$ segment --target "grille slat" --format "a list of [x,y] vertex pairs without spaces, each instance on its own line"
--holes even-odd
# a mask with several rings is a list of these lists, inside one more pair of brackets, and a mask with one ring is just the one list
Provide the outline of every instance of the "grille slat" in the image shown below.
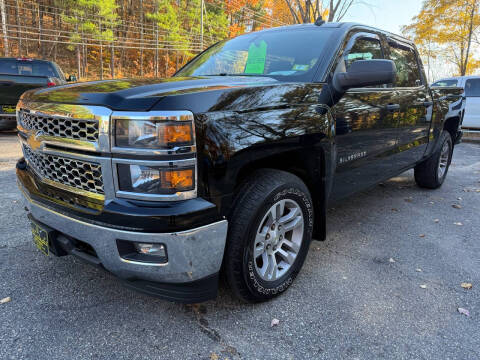
[[22,127],[28,130],[35,130],[49,136],[57,137],[90,142],[97,142],[99,135],[99,126],[97,121],[87,120],[81,120],[62,117],[50,116],[43,114],[26,112],[24,109],[20,109],[19,114],[19,122]]
[[101,171],[101,165],[96,163],[83,161],[47,154],[37,153],[31,150],[28,146],[24,145],[23,148],[24,155],[28,163],[37,174],[52,181],[65,185],[79,189],[99,194],[104,195],[103,182]]

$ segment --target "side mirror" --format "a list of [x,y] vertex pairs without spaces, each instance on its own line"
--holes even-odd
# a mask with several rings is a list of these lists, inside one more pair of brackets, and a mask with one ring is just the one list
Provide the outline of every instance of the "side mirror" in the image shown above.
[[393,61],[380,59],[373,60],[358,60],[352,63],[346,72],[338,73],[333,76],[333,86],[336,91],[342,93],[352,88],[380,85],[394,83],[396,78],[396,67]]
[[76,76],[72,74],[73,75],[71,75],[67,78],[67,82],[75,82],[77,81],[77,77]]

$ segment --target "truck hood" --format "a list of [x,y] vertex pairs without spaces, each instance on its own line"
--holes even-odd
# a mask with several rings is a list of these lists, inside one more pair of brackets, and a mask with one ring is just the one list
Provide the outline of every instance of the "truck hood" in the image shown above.
[[113,110],[148,111],[161,99],[171,96],[219,91],[252,86],[266,86],[278,83],[276,79],[265,77],[240,77],[210,76],[208,77],[174,77],[166,79],[128,79],[110,80],[87,82],[55,87],[46,89],[28,91],[22,98],[24,101],[89,105],[97,105],[109,107]]

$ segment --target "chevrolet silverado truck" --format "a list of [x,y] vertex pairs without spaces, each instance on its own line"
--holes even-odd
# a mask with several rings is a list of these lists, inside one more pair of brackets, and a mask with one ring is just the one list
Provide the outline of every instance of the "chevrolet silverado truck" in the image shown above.
[[62,256],[71,254],[113,273],[129,287],[173,301],[194,303],[216,298],[220,273],[235,295],[247,302],[261,302],[279,295],[291,285],[304,263],[312,239],[326,239],[326,210],[328,205],[414,167],[417,185],[431,190],[440,187],[445,180],[455,144],[460,141],[463,107],[462,88],[430,89],[416,48],[410,41],[390,33],[358,24],[319,22],[253,32],[213,45],[184,66],[171,78],[97,81],[28,91],[17,105],[18,133],[24,156],[17,164],[18,184],[25,197],[35,244],[44,254]]
[[68,81],[73,81],[77,79],[73,76],[66,79],[62,71],[57,64],[53,62],[26,58],[0,58],[0,130],[8,130],[13,129],[17,126],[16,117],[16,105],[21,95],[26,91],[33,88],[48,87],[64,84]]

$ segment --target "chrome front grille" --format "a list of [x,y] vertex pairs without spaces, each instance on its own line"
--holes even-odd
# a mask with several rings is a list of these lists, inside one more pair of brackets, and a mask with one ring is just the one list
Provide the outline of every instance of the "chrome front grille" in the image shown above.
[[101,165],[97,163],[84,161],[42,153],[37,153],[24,144],[23,149],[24,156],[30,166],[37,175],[57,183],[67,186],[98,194],[104,195],[104,189],[101,169]]
[[33,113],[29,112],[24,109],[20,109],[18,116],[19,122],[22,127],[28,130],[34,130],[41,134],[55,137],[92,142],[97,142],[99,137],[99,123],[95,120],[88,120],[76,119],[65,117],[46,115],[47,114]]

